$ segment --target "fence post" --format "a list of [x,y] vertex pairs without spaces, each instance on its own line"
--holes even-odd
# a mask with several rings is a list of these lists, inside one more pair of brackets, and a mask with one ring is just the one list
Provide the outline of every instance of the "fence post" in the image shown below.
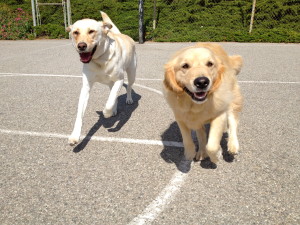
[[67,11],[68,25],[69,27],[72,23],[71,14],[71,7],[70,0],[67,0]]
[[156,0],[154,0],[153,11],[153,30],[157,29],[156,28],[157,18],[156,19],[157,15],[156,2]]
[[144,13],[143,0],[139,0],[139,43],[142,44],[144,43],[144,20],[143,16],[144,18]]
[[33,23],[34,28],[36,25],[36,18],[35,7],[34,0],[31,0],[32,13]]
[[256,0],[253,0],[252,9],[251,18],[249,32],[250,34],[252,31],[253,24],[255,11],[256,4]]

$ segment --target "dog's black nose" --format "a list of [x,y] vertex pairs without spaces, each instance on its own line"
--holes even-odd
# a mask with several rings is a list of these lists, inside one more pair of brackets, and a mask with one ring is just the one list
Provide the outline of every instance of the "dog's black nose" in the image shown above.
[[202,89],[204,89],[208,86],[210,82],[208,78],[203,76],[201,77],[199,77],[194,80],[194,84],[197,88]]
[[79,44],[78,42],[77,48],[78,46],[78,50],[82,51],[86,50],[87,46],[88,45],[84,42],[80,42]]

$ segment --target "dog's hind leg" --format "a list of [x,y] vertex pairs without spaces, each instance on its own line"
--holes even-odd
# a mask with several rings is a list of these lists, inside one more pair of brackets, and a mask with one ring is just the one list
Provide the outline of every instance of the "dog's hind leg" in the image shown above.
[[136,73],[136,60],[134,55],[134,59],[133,59],[131,64],[127,70],[126,72],[127,72],[128,81],[127,90],[127,94],[126,103],[129,104],[133,104],[132,93],[132,87],[135,81]]
[[107,101],[105,107],[103,111],[103,114],[105,118],[110,118],[108,117],[115,116],[117,113],[117,100],[118,94],[120,90],[123,85],[124,81],[122,78],[121,80],[117,80],[117,81],[110,85],[109,86],[111,90]]
[[74,145],[78,143],[80,138],[81,133],[82,123],[83,118],[86,108],[89,98],[90,91],[93,85],[93,82],[89,81],[85,75],[83,75],[83,79],[82,82],[83,82],[81,91],[79,99],[78,106],[77,115],[73,131],[69,138],[68,142],[70,145]]

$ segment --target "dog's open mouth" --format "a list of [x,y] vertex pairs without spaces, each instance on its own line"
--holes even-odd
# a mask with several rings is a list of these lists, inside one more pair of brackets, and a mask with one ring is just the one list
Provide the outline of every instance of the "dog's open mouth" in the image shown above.
[[192,92],[188,89],[189,88],[184,87],[184,91],[195,101],[197,102],[201,102],[205,101],[207,96],[207,92],[206,91]]
[[85,52],[79,53],[80,57],[80,61],[84,63],[89,63],[92,59],[94,53],[95,53],[97,46],[96,44],[95,46],[91,52]]

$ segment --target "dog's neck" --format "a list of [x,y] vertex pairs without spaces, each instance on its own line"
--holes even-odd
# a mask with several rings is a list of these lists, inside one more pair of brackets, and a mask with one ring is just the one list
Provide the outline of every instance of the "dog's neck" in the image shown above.
[[94,55],[92,60],[97,64],[101,66],[105,62],[110,60],[114,54],[115,50],[115,41],[111,38],[108,36],[107,36],[104,41],[100,41],[97,47],[97,49]]

